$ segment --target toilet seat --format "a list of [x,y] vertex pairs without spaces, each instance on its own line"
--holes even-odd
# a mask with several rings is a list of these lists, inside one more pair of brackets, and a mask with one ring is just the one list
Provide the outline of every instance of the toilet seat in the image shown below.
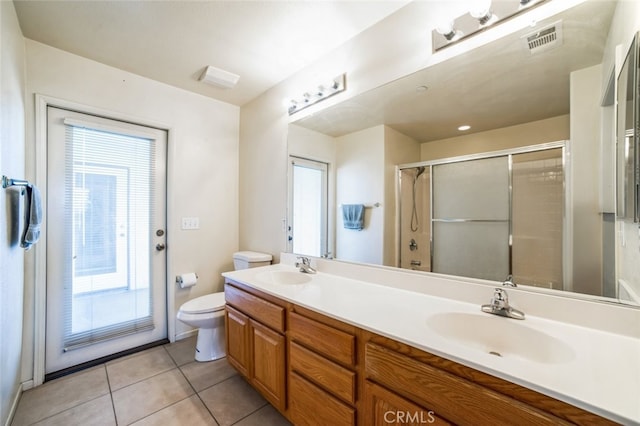
[[224,292],[219,292],[206,295],[195,298],[183,304],[180,309],[183,313],[192,314],[199,314],[219,311],[224,309],[225,301]]

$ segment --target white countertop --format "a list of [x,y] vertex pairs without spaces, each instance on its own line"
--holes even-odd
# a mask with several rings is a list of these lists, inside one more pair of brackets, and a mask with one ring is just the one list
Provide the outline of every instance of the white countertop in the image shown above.
[[[223,273],[225,277],[250,286],[261,291],[369,331],[391,338],[428,352],[521,385],[623,424],[640,424],[640,339],[633,337],[528,315],[524,322],[481,313],[479,304],[468,303],[386,285],[381,285],[321,272],[309,276],[311,281],[304,284],[276,284],[260,278],[260,274],[267,271],[298,271],[292,266],[279,264],[270,266]],[[437,334],[428,325],[429,317],[439,313],[455,313],[485,315],[505,321],[517,321],[518,325],[542,332],[565,343],[573,350],[569,360],[547,363],[539,362],[515,355],[498,357]],[[425,285],[430,285],[428,276],[424,276]],[[436,278],[433,285],[441,285]],[[521,307],[512,302],[517,309]]]

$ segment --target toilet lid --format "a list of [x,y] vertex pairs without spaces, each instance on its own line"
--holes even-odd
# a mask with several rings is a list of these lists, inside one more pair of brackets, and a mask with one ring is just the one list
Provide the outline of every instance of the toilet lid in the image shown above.
[[194,314],[212,312],[224,309],[225,301],[224,292],[219,292],[206,295],[195,298],[183,304],[180,309],[182,312]]

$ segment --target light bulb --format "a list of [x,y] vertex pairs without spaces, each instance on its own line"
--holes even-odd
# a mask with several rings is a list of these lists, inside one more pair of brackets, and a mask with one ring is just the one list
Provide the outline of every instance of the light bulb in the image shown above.
[[452,32],[454,23],[453,21],[447,21],[449,22],[444,22],[437,26],[436,29],[437,32],[442,35],[446,35]]
[[489,25],[497,20],[497,17],[492,13],[491,8],[491,0],[474,0],[474,1],[469,9],[469,14],[474,18],[478,20],[481,26]]
[[454,21],[447,21],[436,27],[436,32],[442,35],[449,41],[455,41],[459,39],[463,36],[462,32],[454,28]]

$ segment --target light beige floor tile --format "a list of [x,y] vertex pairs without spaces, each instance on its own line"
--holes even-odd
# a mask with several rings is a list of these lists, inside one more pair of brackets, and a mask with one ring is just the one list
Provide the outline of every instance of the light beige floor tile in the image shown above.
[[289,426],[293,425],[272,406],[269,404],[246,417],[240,421],[234,424],[234,426]]
[[114,411],[110,395],[104,395],[93,400],[77,406],[45,419],[35,424],[38,426],[84,426],[88,425],[95,426],[115,426],[116,424]]
[[221,358],[223,359],[207,362],[193,362],[180,367],[183,373],[194,388],[198,392],[223,381],[237,374],[236,370],[229,364],[226,358]]
[[201,398],[218,423],[223,426],[230,425],[247,416],[266,404],[266,400],[245,381],[238,375],[216,385],[210,387],[199,393],[200,398]]
[[172,369],[176,367],[172,359],[164,349],[163,347],[157,347],[142,352],[112,361],[106,364],[107,372],[111,389],[113,391]]
[[176,368],[145,380],[118,390],[112,393],[116,416],[117,421],[119,425],[125,425],[136,421],[192,395],[194,391],[180,371]]
[[173,359],[175,361],[176,365],[180,366],[195,361],[195,350],[197,338],[195,334],[194,336],[172,343],[165,345],[164,347]]
[[109,393],[107,378],[104,365],[51,381],[23,393],[14,418],[13,425],[24,425],[31,424],[101,396]]
[[183,400],[159,411],[132,424],[136,426],[166,426],[170,425],[201,426],[217,426],[216,422],[197,395],[194,395],[189,398]]

